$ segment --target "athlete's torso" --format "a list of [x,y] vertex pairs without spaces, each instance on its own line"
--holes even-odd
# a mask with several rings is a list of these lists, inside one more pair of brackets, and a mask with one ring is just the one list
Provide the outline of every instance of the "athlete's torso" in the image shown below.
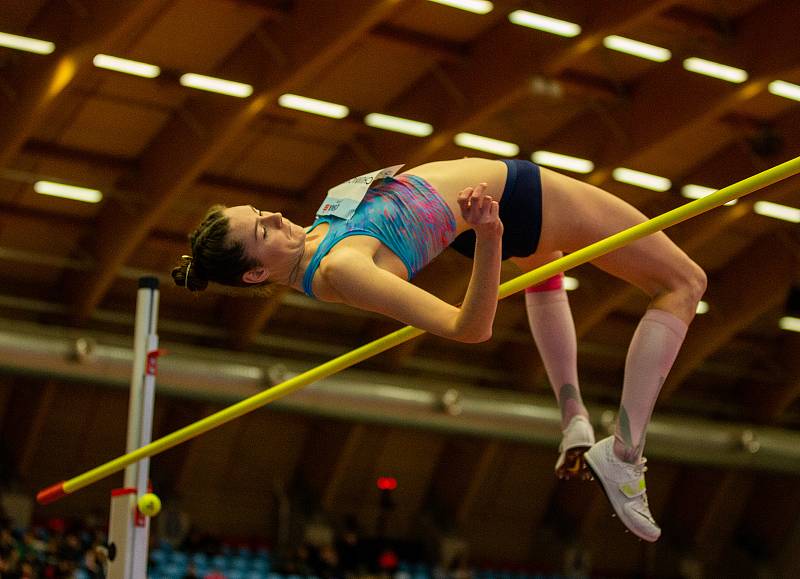
[[500,201],[504,190],[507,172],[507,167],[503,161],[480,158],[465,158],[455,160],[431,162],[410,169],[406,174],[415,175],[425,180],[434,188],[449,207],[456,219],[457,234],[470,228],[461,216],[457,201],[458,195],[462,190],[468,187],[473,187],[480,183],[486,183],[488,187],[486,194],[490,196],[496,201]]
[[346,247],[370,254],[375,264],[406,280],[411,278],[449,245],[456,233],[456,222],[454,214],[442,197],[424,180],[416,176],[406,174],[393,178],[389,177],[373,184],[351,217],[347,219],[329,215],[317,218],[309,232],[325,225],[324,235],[306,269],[303,279],[303,290],[310,295],[317,295],[316,273],[324,258],[338,248]]

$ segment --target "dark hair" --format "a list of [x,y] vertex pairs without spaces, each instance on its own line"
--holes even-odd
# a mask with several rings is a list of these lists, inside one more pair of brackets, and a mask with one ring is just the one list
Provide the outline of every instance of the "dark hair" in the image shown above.
[[208,211],[202,221],[190,235],[191,256],[181,256],[178,266],[172,270],[172,276],[177,286],[185,287],[191,291],[203,291],[211,281],[227,286],[246,287],[252,285],[242,280],[242,275],[247,271],[259,265],[257,261],[247,257],[242,242],[232,242],[227,238],[230,228],[229,219],[223,212],[225,205],[214,205]]

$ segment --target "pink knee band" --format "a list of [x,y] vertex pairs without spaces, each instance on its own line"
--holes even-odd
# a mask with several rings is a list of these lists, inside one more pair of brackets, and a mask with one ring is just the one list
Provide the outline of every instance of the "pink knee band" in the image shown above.
[[525,293],[543,292],[557,290],[563,288],[564,273],[560,273],[539,284],[526,288]]

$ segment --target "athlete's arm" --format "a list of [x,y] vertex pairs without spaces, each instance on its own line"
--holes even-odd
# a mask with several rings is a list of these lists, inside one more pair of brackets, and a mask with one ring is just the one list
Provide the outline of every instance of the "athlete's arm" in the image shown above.
[[344,248],[329,256],[324,276],[344,302],[355,307],[380,313],[439,336],[464,342],[478,342],[490,339],[496,309],[500,273],[502,226],[498,216],[499,210],[498,204],[484,194],[487,187],[483,184],[475,188],[465,189],[459,196],[459,203],[464,219],[474,227],[477,239],[472,275],[463,304],[459,307],[449,304],[420,288],[376,266],[370,257],[353,249]]

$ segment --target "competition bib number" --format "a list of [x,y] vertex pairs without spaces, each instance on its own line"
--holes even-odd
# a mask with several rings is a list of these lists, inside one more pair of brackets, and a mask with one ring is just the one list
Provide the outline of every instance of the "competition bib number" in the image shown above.
[[317,216],[332,215],[345,219],[349,219],[355,211],[373,182],[382,178],[394,176],[403,165],[401,164],[375,171],[353,178],[330,189],[325,199],[316,214]]

